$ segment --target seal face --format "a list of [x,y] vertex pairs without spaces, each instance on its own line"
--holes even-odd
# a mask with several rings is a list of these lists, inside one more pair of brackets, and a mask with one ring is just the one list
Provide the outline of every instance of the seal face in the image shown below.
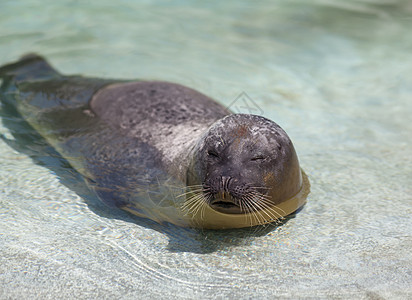
[[216,211],[227,214],[241,214],[250,213],[270,208],[296,195],[302,187],[302,179],[297,156],[292,143],[284,130],[279,127],[276,123],[261,116],[241,114],[233,114],[215,122],[197,144],[191,167],[192,173],[188,173],[188,186],[195,186],[200,184],[204,202]]

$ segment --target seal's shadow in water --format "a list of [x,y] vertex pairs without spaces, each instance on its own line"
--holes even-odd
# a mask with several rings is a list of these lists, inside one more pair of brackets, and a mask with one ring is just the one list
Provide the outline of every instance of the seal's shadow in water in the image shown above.
[[248,245],[258,236],[262,236],[267,234],[294,217],[294,214],[287,217],[280,223],[241,229],[223,230],[207,230],[187,228],[182,228],[172,224],[160,224],[148,219],[138,217],[119,209],[111,208],[103,204],[97,197],[93,191],[88,188],[82,176],[41,137],[28,123],[23,120],[16,110],[8,105],[3,103],[0,110],[0,116],[4,125],[11,132],[13,139],[8,138],[3,135],[0,136],[3,141],[15,150],[28,156],[37,164],[46,167],[52,172],[57,175],[61,183],[80,196],[94,213],[102,217],[112,219],[119,219],[128,222],[132,222],[138,225],[158,231],[167,235],[169,239],[169,243],[167,249],[172,252],[182,252],[209,253],[229,247]]

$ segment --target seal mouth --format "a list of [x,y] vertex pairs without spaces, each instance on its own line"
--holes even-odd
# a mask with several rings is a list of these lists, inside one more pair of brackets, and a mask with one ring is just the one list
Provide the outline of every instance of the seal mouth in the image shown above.
[[237,205],[231,202],[223,201],[216,201],[210,204],[213,204],[211,205],[218,206],[224,208],[228,208],[237,207]]
[[226,192],[224,192],[215,196],[213,200],[209,203],[210,206],[217,211],[224,213],[238,214],[243,213],[243,212],[240,207],[230,194]]

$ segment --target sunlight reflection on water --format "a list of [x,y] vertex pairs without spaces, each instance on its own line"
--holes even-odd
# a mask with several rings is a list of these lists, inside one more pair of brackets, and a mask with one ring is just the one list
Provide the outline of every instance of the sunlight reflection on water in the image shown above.
[[[412,101],[411,46],[412,5],[407,1],[262,1],[257,5],[250,2],[122,1],[116,5],[109,1],[25,1],[3,1],[0,5],[0,64],[14,60],[26,52],[37,52],[47,57],[62,73],[113,78],[137,78],[166,80],[183,84],[199,90],[227,105],[244,91],[263,109],[263,115],[279,123],[292,138],[302,166],[311,180],[311,193],[304,209],[280,227],[214,232],[163,226],[103,207],[81,182],[81,178],[56,160],[53,164],[64,169],[65,177],[61,178],[42,165],[51,161],[35,151],[24,152],[29,141],[0,142],[0,298],[34,297],[39,298],[145,298],[158,296],[164,298],[238,298],[307,297],[406,298],[411,295],[411,182],[412,159],[410,154]],[[8,140],[13,138],[3,121],[0,131]]]

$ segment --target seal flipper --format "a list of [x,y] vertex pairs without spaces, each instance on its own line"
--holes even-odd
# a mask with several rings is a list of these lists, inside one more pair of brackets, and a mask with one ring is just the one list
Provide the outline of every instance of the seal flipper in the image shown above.
[[113,80],[93,78],[85,78],[81,76],[66,76],[59,73],[41,56],[34,54],[30,54],[22,57],[19,61],[5,65],[0,67],[0,82],[2,81],[0,88],[0,97],[2,101],[17,109],[22,115],[26,119],[25,113],[21,111],[23,106],[29,106],[28,110],[34,112],[59,108],[63,110],[69,108],[76,108],[80,106],[87,106],[93,94],[101,88],[112,83],[121,82],[120,80]]
[[0,67],[0,100],[9,105],[16,108],[16,96],[20,90],[20,86],[22,83],[49,80],[49,79],[62,77],[60,73],[55,70],[44,58],[36,54],[29,54],[24,56],[23,56],[16,62],[5,65]]
[[42,57],[36,54],[27,54],[29,55],[22,56],[20,60],[16,62],[0,67],[0,78],[7,80],[12,80],[17,82],[30,80],[33,79],[44,79],[59,76],[61,75]]

